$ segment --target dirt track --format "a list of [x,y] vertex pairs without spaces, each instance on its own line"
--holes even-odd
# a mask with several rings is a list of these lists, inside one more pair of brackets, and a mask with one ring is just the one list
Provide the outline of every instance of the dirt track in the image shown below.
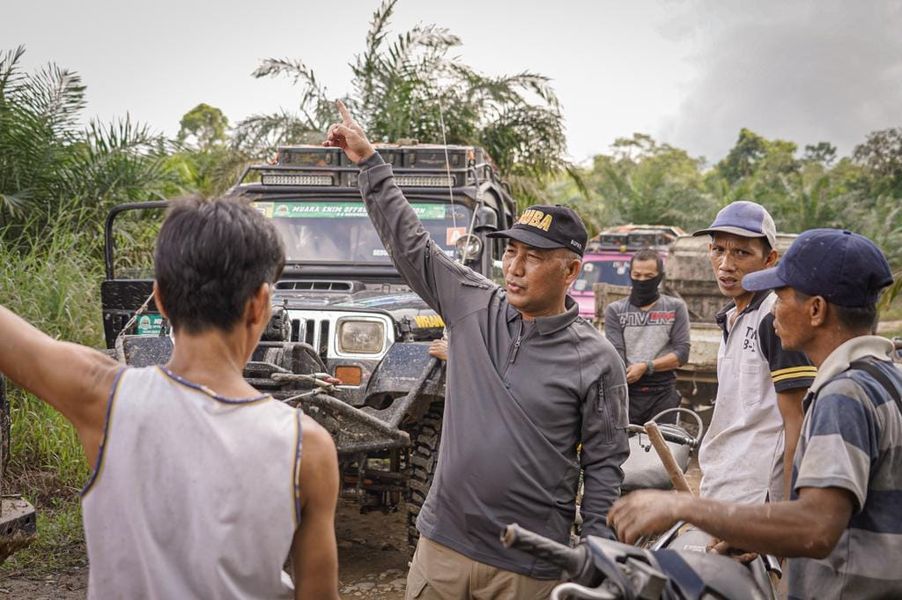
[[[361,516],[355,503],[341,500],[336,520],[336,525],[340,562],[340,589],[342,598],[363,598],[375,600],[403,600],[408,562],[403,512],[384,515],[379,512]],[[37,579],[13,576],[0,580],[0,598],[39,600],[73,600],[85,598],[87,590],[87,566],[69,572]]]

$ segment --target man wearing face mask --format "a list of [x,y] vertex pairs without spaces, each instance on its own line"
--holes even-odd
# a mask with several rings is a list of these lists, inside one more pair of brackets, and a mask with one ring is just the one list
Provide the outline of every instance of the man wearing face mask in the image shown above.
[[[657,252],[645,248],[634,255],[630,263],[631,292],[629,297],[612,303],[605,308],[605,334],[617,350],[627,367],[627,381],[629,385],[629,421],[634,424],[643,424],[665,409],[677,407],[681,399],[675,387],[676,381],[675,370],[688,360],[690,344],[688,311],[684,302],[677,298],[660,294],[659,286],[664,277],[663,264]],[[673,415],[661,419],[666,422],[673,421]]]

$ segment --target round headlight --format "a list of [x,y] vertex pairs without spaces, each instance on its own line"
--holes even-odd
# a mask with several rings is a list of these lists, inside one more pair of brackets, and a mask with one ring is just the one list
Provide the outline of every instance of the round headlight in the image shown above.
[[471,234],[463,234],[456,240],[455,245],[459,255],[464,262],[476,260],[480,257],[483,249],[483,243],[481,239],[475,235]]
[[384,323],[377,321],[365,321],[344,319],[339,322],[337,338],[339,351],[345,353],[370,354],[377,354],[381,352],[384,346],[385,340]]

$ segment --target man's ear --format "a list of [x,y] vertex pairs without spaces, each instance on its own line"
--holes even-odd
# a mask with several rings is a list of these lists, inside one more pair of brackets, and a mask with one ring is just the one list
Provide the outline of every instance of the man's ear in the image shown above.
[[261,322],[265,324],[269,321],[271,308],[271,284],[264,282],[247,302],[245,313],[246,322],[251,325],[257,325]]
[[154,302],[157,308],[160,313],[167,321],[169,320],[168,315],[164,306],[162,295],[156,281],[153,281],[153,296]]
[[775,249],[771,249],[769,253],[765,258],[765,268],[773,267],[776,263],[778,258],[778,254]]
[[811,326],[815,327],[822,326],[826,323],[827,318],[828,304],[824,298],[820,296],[814,296],[809,299],[809,318]]
[[579,275],[582,261],[578,259],[574,259],[568,262],[565,275],[565,280],[569,286],[576,280]]

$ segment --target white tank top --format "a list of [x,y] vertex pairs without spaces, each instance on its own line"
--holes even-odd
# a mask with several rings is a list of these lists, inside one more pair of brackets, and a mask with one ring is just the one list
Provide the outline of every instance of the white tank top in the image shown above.
[[301,412],[267,396],[243,399],[227,399],[158,367],[123,369],[111,390],[104,435],[95,472],[83,491],[82,508],[90,569],[88,599],[293,598],[293,585],[283,569],[300,516],[298,481],[301,451]]

